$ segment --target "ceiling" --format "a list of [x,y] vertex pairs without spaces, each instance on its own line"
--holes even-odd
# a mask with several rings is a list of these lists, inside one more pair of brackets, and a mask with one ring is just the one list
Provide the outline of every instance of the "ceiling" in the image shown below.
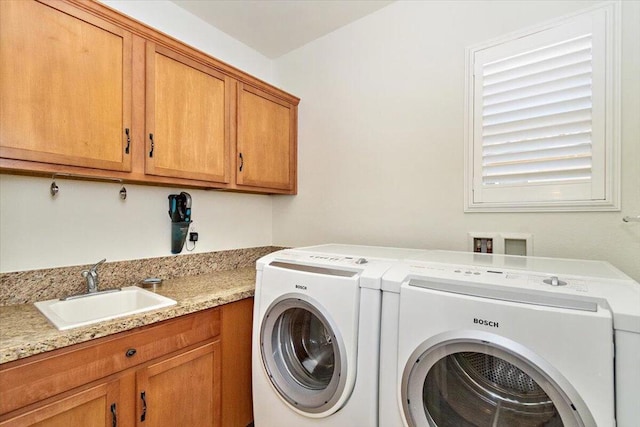
[[171,0],[176,4],[269,58],[274,59],[379,9],[393,2],[385,0]]

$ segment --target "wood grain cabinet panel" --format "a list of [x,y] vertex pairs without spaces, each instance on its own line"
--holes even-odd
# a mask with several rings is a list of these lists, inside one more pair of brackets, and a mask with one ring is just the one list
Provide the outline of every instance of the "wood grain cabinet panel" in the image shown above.
[[251,336],[253,299],[245,299],[218,307],[183,316],[145,327],[0,365],[0,427],[20,427],[27,426],[58,427],[79,426],[86,427],[113,426],[114,418],[119,426],[159,427],[190,426],[246,426],[252,421],[251,370]]
[[148,426],[220,426],[220,342],[216,341],[140,369],[137,373],[137,388],[138,408],[137,425],[141,427]]
[[45,2],[6,0],[0,2],[0,146],[0,157],[118,171],[129,171],[131,167],[130,147],[132,63],[132,37],[130,33],[112,24],[60,2]]
[[109,427],[122,424],[118,424],[118,418],[117,391],[118,385],[117,381],[110,381],[85,390],[82,390],[33,410],[1,422],[0,427],[21,427],[25,426],[44,427],[68,427],[72,426],[93,427]]
[[294,105],[275,97],[264,91],[239,82],[238,88],[237,135],[238,166],[236,177],[238,186],[248,186],[270,188],[295,192],[296,184],[296,150],[297,110]]
[[116,179],[145,184],[227,189],[235,191],[274,194],[295,194],[297,190],[297,107],[299,99],[235,68],[121,14],[96,1],[72,0],[0,0],[0,171],[46,175],[56,173]]
[[252,370],[251,366],[252,356],[252,344],[253,298],[249,298],[222,306],[222,329],[221,333],[222,349],[222,365],[224,369],[222,373],[222,425],[244,427],[249,425],[253,419],[252,394]]
[[225,183],[229,183],[229,96],[231,80],[220,72],[182,56],[170,50],[147,42],[146,82],[147,86],[146,97],[147,156],[145,165],[147,174]]
[[[127,332],[47,353],[0,366],[0,414],[18,409],[90,382],[179,350],[206,340],[215,338],[220,332],[220,310],[207,310],[146,327],[141,330]],[[128,356],[128,350],[135,350],[134,354]]]

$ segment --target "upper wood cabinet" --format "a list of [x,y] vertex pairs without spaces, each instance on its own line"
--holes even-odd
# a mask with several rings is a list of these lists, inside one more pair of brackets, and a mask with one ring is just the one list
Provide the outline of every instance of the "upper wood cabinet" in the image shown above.
[[0,0],[0,170],[37,174],[64,173],[86,176],[121,179],[128,182],[278,194],[296,194],[297,107],[299,99],[262,81],[125,16],[96,1],[74,0]]
[[296,132],[297,110],[294,105],[275,97],[264,91],[239,82],[238,89],[237,147],[238,153],[237,184],[241,186],[263,187],[284,190],[295,191],[296,183]]
[[229,182],[230,131],[229,126],[229,104],[231,79],[216,70],[177,54],[148,41],[146,59],[146,134],[147,144],[145,170],[147,174],[225,183]]
[[131,171],[130,138],[131,121],[132,45],[132,34],[106,21],[60,2],[0,1],[0,156],[5,158],[119,171]]

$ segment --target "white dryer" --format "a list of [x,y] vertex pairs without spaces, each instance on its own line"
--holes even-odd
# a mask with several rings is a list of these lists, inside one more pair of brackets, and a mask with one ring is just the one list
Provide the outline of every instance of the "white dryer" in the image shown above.
[[264,257],[257,262],[257,274],[254,313],[252,368],[253,382],[254,420],[256,427],[355,426],[376,426],[378,422],[378,367],[381,297],[380,283],[383,274],[392,264],[380,257],[401,258],[417,251],[338,245],[322,246],[280,251]]
[[607,263],[600,262],[433,251],[423,253],[418,261],[407,261],[389,270],[382,280],[383,296],[380,369],[380,426],[568,426],[637,427],[640,414],[640,286]]

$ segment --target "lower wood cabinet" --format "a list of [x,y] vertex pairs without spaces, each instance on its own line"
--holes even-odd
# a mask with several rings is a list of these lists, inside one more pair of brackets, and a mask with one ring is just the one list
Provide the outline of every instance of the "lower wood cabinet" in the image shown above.
[[8,419],[0,424],[6,426],[71,427],[69,426],[100,427],[123,425],[118,423],[118,409],[117,405],[118,395],[118,381],[109,381],[90,388],[78,391],[66,397],[55,400],[23,414]]
[[215,341],[143,368],[136,373],[136,379],[139,414],[137,421],[139,426],[215,426],[220,424],[220,341]]
[[221,327],[222,357],[222,426],[237,427],[246,427],[253,421],[251,356],[252,320],[254,298],[249,298],[223,306]]
[[233,426],[244,427],[252,421],[251,382],[251,328],[253,299],[246,299],[215,308],[169,320],[145,327],[0,365],[0,427],[33,426],[59,427],[123,426],[154,427],[195,426]]

